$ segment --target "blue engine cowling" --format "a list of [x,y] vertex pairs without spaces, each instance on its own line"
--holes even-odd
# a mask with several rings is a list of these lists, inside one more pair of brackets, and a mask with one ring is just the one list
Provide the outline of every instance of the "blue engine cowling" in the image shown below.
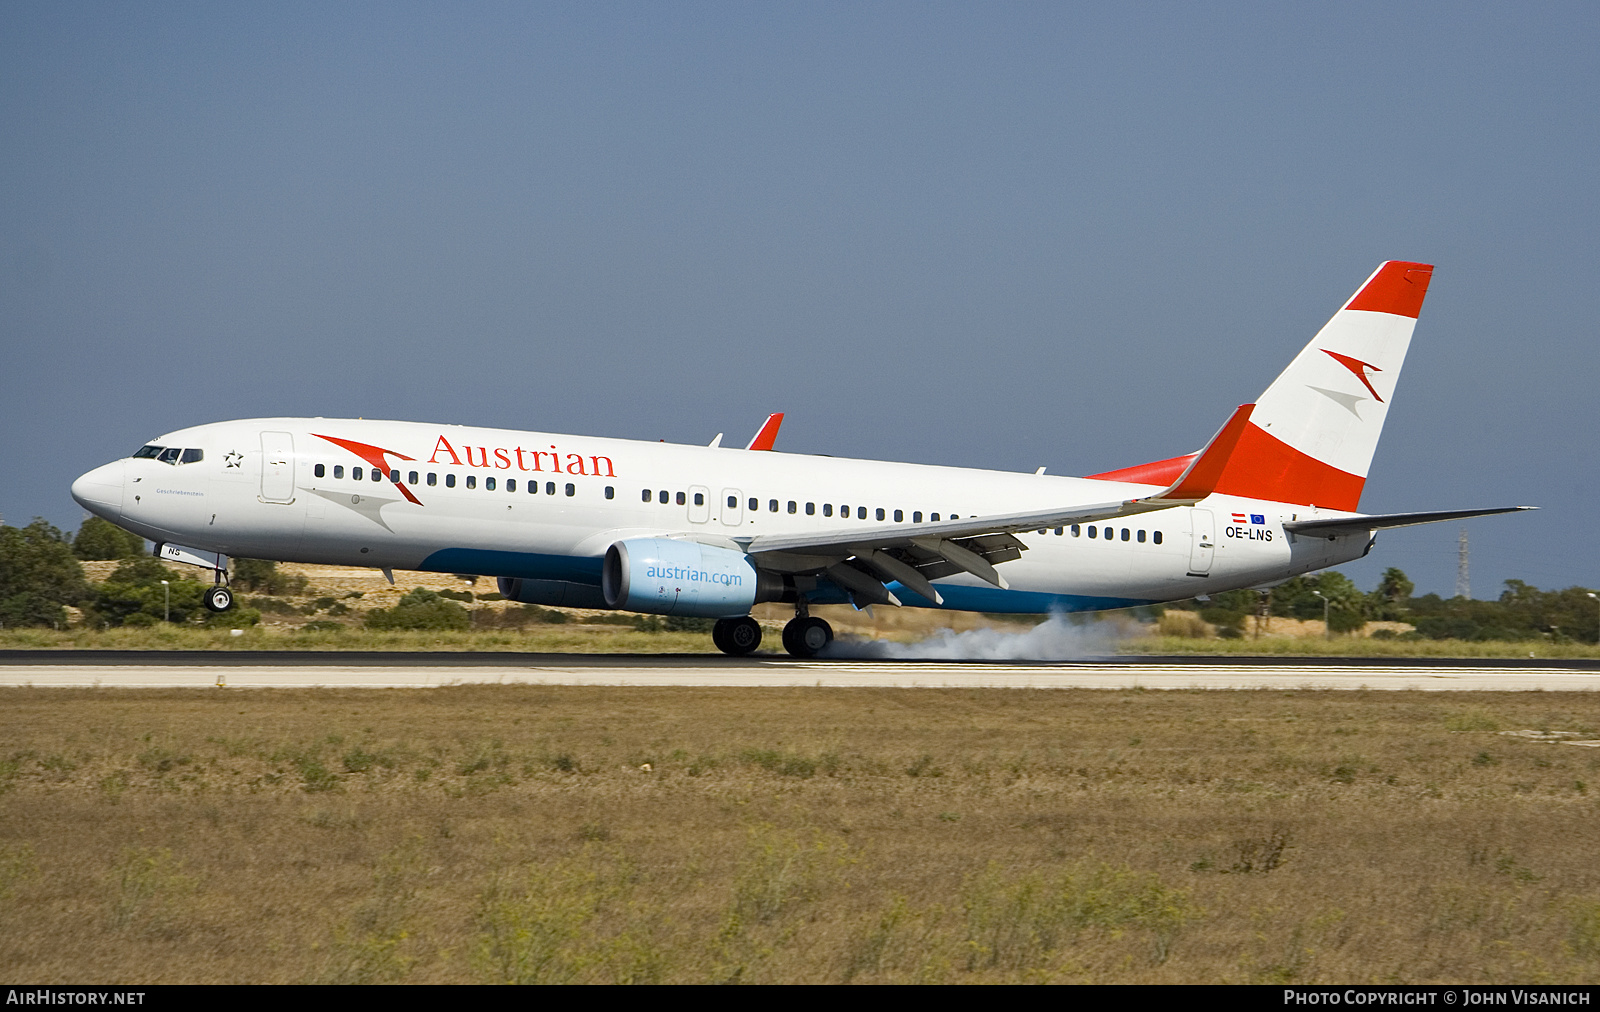
[[641,538],[617,542],[607,550],[602,570],[602,590],[606,604],[611,608],[656,614],[718,618],[745,616],[754,603],[781,598],[783,590],[781,577],[758,571],[745,554],[734,550],[682,540]]

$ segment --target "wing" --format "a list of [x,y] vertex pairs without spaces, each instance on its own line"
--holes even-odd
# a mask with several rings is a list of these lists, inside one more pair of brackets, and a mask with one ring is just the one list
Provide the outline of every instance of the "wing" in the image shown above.
[[922,524],[900,524],[857,530],[766,535],[739,541],[760,568],[775,572],[823,574],[849,591],[859,602],[901,604],[885,584],[896,581],[938,605],[943,600],[930,581],[964,571],[1004,590],[1008,585],[995,566],[1018,558],[1027,547],[1013,535],[1019,532],[1098,522],[1192,504],[1208,495],[1251,416],[1251,404],[1240,407],[1170,487],[1147,497],[1008,514],[998,514]]

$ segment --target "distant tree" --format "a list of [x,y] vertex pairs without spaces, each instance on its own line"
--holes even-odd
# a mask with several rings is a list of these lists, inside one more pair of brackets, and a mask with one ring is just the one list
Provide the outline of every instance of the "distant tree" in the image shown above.
[[1330,603],[1327,613],[1329,629],[1333,632],[1351,632],[1361,629],[1367,620],[1367,596],[1360,591],[1350,579],[1343,574],[1329,569],[1317,575],[1316,588]]
[[1411,599],[1411,593],[1417,586],[1406,578],[1405,571],[1392,567],[1384,569],[1384,576],[1378,582],[1378,588],[1374,593],[1383,604],[1402,606]]
[[97,516],[84,521],[72,543],[73,552],[80,560],[114,560],[143,554],[145,542],[143,538]]
[[81,603],[90,593],[80,564],[60,531],[40,518],[36,519],[25,528],[0,527],[0,622],[7,626],[62,626],[67,622],[63,605]]

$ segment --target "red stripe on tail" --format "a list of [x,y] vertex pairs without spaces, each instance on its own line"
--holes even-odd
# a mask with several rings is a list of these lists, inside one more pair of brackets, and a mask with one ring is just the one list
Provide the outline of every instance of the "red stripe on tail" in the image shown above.
[[1214,491],[1221,494],[1349,511],[1357,510],[1365,478],[1340,470],[1295,449],[1254,424],[1247,424],[1215,483]]
[[1391,261],[1385,263],[1344,308],[1348,309],[1392,314],[1417,319],[1432,276],[1433,266],[1419,263]]

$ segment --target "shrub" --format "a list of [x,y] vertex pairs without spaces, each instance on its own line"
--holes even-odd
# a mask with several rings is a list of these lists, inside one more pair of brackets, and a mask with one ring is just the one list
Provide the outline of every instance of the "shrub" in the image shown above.
[[1206,623],[1194,612],[1175,610],[1164,613],[1156,623],[1156,635],[1173,637],[1198,639],[1210,637],[1210,630]]
[[366,627],[377,630],[467,630],[472,620],[466,609],[456,602],[444,599],[436,592],[416,587],[402,597],[393,608],[372,610],[366,617]]
[[280,572],[275,561],[236,558],[232,560],[230,575],[232,583],[242,589],[276,596],[295,595],[305,592],[308,582],[304,576]]
[[[98,589],[91,606],[87,610],[96,625],[143,625],[161,621],[166,614],[174,621],[183,622],[203,611],[204,586],[196,580],[174,574],[153,557],[139,557],[125,560]],[[144,619],[133,619],[137,615],[145,615]],[[160,584],[167,580],[167,588]]]

